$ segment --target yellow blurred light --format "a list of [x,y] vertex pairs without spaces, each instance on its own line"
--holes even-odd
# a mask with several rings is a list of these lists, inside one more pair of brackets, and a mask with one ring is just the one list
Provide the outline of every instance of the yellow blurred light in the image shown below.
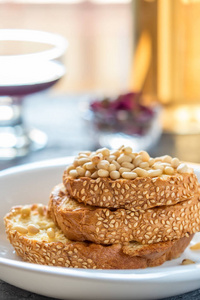
[[189,108],[183,107],[179,108],[177,108],[174,112],[175,119],[179,121],[180,122],[188,122],[191,116],[191,112],[187,109]]

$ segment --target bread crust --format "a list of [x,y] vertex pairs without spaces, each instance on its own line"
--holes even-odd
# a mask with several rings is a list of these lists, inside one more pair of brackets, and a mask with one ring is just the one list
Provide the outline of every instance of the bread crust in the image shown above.
[[[50,241],[44,228],[39,229],[42,233],[36,234],[32,236],[18,232],[14,226],[23,224],[20,216],[22,207],[14,207],[4,218],[7,236],[10,242],[15,249],[17,254],[25,261],[38,264],[53,266],[76,268],[103,269],[136,269],[157,266],[165,262],[181,255],[181,254],[189,244],[193,236],[193,235],[172,241],[143,246],[137,243],[116,244],[108,246],[99,245],[87,242],[73,242],[64,237],[60,229],[55,226],[55,231],[57,236],[56,240]],[[44,223],[52,223],[52,221],[47,214],[45,206],[43,217],[39,216],[38,209],[38,204],[31,205],[31,214],[25,221],[26,225],[32,223],[38,225],[38,220]],[[37,224],[35,218],[37,217]]]
[[200,229],[200,220],[199,216],[200,208],[200,197],[198,193],[192,199],[186,200],[174,205],[151,208],[146,210],[134,211],[123,209],[113,209],[95,207],[78,203],[75,199],[70,198],[66,193],[65,187],[61,184],[54,188],[50,196],[49,206],[48,206],[50,215],[62,230],[66,237],[71,240],[82,241],[89,241],[101,244],[109,244],[129,242],[134,240],[143,244],[149,244],[177,239],[199,231]]
[[122,179],[113,180],[109,178],[102,178],[92,179],[87,177],[83,177],[75,179],[68,176],[67,171],[64,171],[63,176],[63,183],[67,190],[70,196],[74,198],[80,202],[94,206],[113,208],[124,208],[133,211],[155,207],[155,206],[172,205],[185,200],[194,196],[198,189],[198,181],[196,175],[192,173],[176,174],[171,176],[169,175],[164,175],[160,177],[138,177],[132,180]]

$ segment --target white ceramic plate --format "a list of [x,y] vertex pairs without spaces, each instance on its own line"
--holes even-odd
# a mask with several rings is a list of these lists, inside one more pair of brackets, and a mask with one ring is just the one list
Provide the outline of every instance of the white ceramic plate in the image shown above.
[[[13,285],[32,292],[51,297],[62,299],[138,299],[158,299],[176,295],[191,291],[200,288],[200,251],[193,252],[188,248],[180,258],[166,263],[159,267],[150,268],[142,270],[94,270],[72,269],[44,266],[22,262],[15,254],[12,247],[6,239],[3,222],[3,217],[10,209],[14,205],[33,203],[38,202],[47,204],[50,191],[57,183],[62,182],[62,174],[65,167],[73,158],[65,158],[17,167],[0,172],[0,274],[0,278],[5,281]],[[185,258],[193,259],[197,264],[184,266],[180,265],[181,261]],[[193,165],[198,178],[200,179],[200,165]],[[197,233],[192,243],[200,242],[200,237]]]

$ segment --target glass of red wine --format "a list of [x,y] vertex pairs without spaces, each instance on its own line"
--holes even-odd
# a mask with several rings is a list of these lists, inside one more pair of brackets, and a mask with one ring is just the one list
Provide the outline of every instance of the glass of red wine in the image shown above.
[[65,38],[59,35],[47,32],[22,29],[0,29],[0,160],[8,160],[27,155],[31,151],[41,149],[47,144],[47,135],[38,129],[27,129],[23,121],[22,107],[24,98],[28,95],[46,90],[50,88],[58,82],[64,75],[66,71],[63,60],[68,44]]

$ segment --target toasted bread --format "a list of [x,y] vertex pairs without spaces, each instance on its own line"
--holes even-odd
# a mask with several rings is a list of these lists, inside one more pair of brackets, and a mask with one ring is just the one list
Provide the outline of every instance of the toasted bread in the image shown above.
[[147,152],[141,151],[135,154],[131,148],[123,146],[116,150],[110,150],[105,148],[92,152],[81,152],[66,169],[63,174],[63,183],[67,190],[70,196],[83,203],[95,206],[111,208],[123,208],[134,211],[147,209],[157,206],[172,205],[185,200],[194,196],[198,189],[198,180],[192,169],[184,163],[181,163],[178,158],[173,158],[167,155],[155,158],[151,158]]
[[176,174],[172,176],[167,175],[163,175],[159,177],[138,177],[132,180],[122,179],[113,180],[109,178],[100,178],[94,179],[86,177],[74,178],[68,177],[66,170],[63,175],[63,182],[70,196],[83,203],[95,206],[111,208],[124,208],[133,211],[155,207],[155,206],[172,205],[185,200],[194,196],[198,189],[198,183],[196,175],[192,173]]
[[149,245],[142,245],[136,242],[121,244],[116,244],[107,246],[99,245],[87,242],[75,242],[71,241],[64,236],[62,232],[54,223],[47,213],[46,207],[36,204],[24,207],[21,206],[10,209],[12,210],[4,217],[7,235],[17,254],[25,261],[38,264],[53,266],[77,268],[100,269],[134,269],[158,266],[168,260],[179,257],[191,241],[193,235],[176,240]]
[[132,211],[124,209],[116,209],[102,208],[81,204],[67,194],[64,187],[61,183],[53,189],[50,197],[49,208],[50,215],[62,230],[66,237],[72,240],[81,241],[87,240],[95,243],[104,244],[109,244],[129,242],[134,240],[143,244],[149,244],[177,239],[194,233],[200,231],[200,220],[199,216],[200,208],[200,195],[196,194],[193,198],[186,200],[174,205],[151,208],[146,210]]

